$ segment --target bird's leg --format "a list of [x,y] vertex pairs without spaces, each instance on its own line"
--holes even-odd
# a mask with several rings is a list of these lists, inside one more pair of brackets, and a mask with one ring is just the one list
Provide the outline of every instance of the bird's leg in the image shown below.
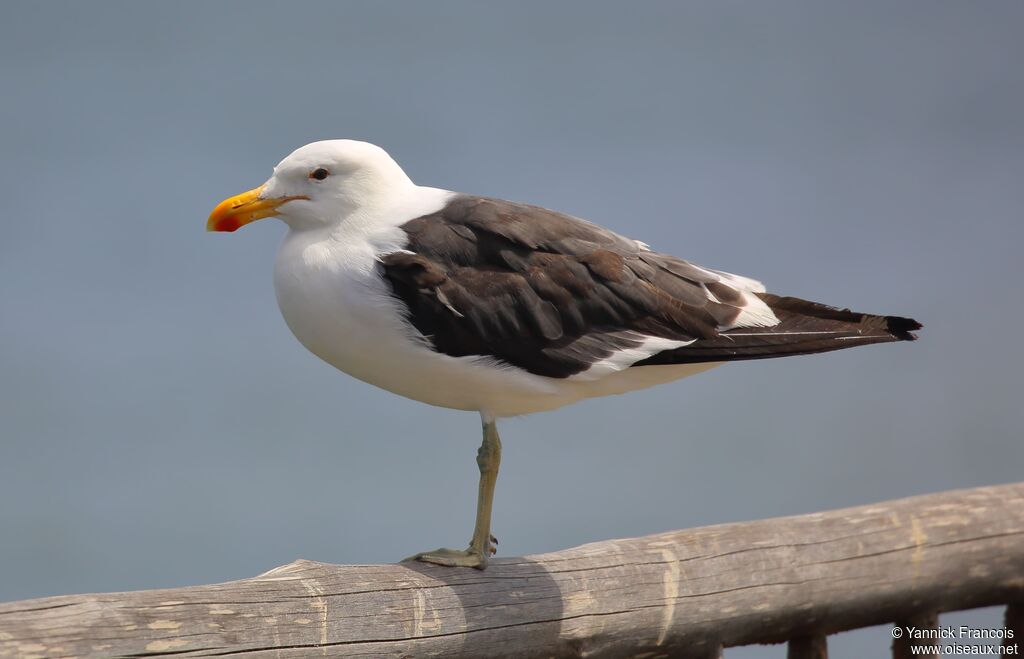
[[478,450],[477,461],[480,473],[478,493],[477,511],[474,532],[469,549],[475,549],[483,555],[484,561],[496,552],[497,541],[491,534],[491,521],[493,500],[501,459],[502,447],[495,420],[483,420],[483,437],[481,445]]
[[474,532],[469,548],[465,550],[443,549],[420,553],[405,560],[415,560],[447,566],[473,567],[479,569],[485,569],[489,556],[496,552],[497,540],[491,535],[490,528],[493,497],[501,459],[501,443],[494,419],[483,418],[483,439],[477,455],[477,459],[480,475],[476,519]]

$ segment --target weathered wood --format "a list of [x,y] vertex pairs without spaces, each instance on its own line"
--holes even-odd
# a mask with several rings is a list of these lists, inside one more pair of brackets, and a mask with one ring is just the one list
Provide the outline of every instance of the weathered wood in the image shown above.
[[790,640],[788,644],[787,659],[828,659],[827,638],[824,634],[816,634],[814,635],[799,637]]
[[916,629],[937,632],[939,627],[939,617],[937,611],[922,612],[899,620],[894,625],[904,632],[898,637],[894,637],[892,644],[892,653],[893,659],[938,659],[938,653],[934,652],[915,654],[912,650],[912,646],[932,643],[929,638],[936,639],[935,643],[942,644],[939,636],[930,637],[926,636],[924,640],[914,637],[908,630]]
[[494,560],[486,572],[418,564],[347,566],[298,561],[254,578],[222,584],[129,593],[67,596],[0,604],[0,657],[135,657],[171,654],[183,657],[238,655],[257,657],[358,656],[528,657],[533,656],[652,657],[717,655],[719,647],[782,641],[906,619],[916,613],[952,610],[1020,601],[1024,593],[1024,483],[942,493],[823,513],[694,529],[631,539],[606,541],[545,555]]

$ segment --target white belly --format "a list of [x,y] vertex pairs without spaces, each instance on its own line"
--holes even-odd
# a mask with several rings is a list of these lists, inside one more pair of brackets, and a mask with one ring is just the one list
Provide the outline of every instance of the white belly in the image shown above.
[[314,354],[347,374],[397,394],[440,407],[483,412],[495,417],[515,416],[554,409],[589,397],[623,393],[684,377],[711,368],[714,364],[646,367],[627,369],[595,381],[564,380],[540,376],[481,357],[453,357],[434,352],[423,341],[409,339],[416,332],[401,316],[403,305],[391,296],[386,283],[377,276],[373,251],[368,245],[346,245],[330,239],[303,234],[289,233],[277,257],[274,280],[278,303],[287,324],[299,341]]

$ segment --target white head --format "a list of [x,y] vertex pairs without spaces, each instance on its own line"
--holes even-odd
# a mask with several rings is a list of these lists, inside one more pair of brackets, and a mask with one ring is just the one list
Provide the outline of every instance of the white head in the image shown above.
[[207,229],[211,231],[234,231],[248,223],[265,217],[278,216],[294,230],[337,225],[359,210],[378,207],[414,185],[397,163],[381,148],[369,143],[351,140],[328,140],[311,143],[296,150],[279,163],[266,183],[259,187],[221,202],[209,217]]

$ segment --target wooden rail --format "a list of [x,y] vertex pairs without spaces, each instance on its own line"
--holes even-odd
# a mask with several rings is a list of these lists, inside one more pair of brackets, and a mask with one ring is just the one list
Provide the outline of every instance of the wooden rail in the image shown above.
[[[495,560],[485,572],[416,564],[349,566],[297,561],[254,578],[214,585],[123,593],[64,596],[0,604],[0,657],[197,657],[241,655],[255,657],[359,656],[364,657],[719,657],[724,646],[789,642],[789,658],[827,657],[827,635],[843,630],[895,622],[924,628],[936,624],[938,612],[1024,601],[1024,483],[934,494],[835,511],[686,530],[631,539],[605,541],[549,554]],[[1024,608],[1016,604],[1007,608],[1006,625],[1023,641]],[[895,657],[908,657],[908,644],[897,641],[893,647]],[[889,642],[880,636],[879,656]]]

